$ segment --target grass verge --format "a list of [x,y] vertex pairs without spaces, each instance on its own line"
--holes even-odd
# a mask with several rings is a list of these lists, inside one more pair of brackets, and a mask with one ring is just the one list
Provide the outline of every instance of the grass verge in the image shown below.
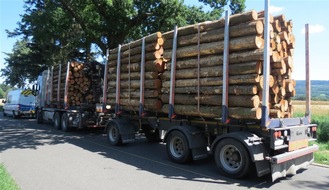
[[318,151],[314,153],[314,162],[320,164],[329,165],[329,142],[326,143],[312,142],[311,145],[313,144],[317,144],[319,146],[319,150]]
[[19,190],[19,187],[18,186],[15,182],[10,176],[4,167],[4,165],[2,164],[0,164],[0,189],[3,190]]

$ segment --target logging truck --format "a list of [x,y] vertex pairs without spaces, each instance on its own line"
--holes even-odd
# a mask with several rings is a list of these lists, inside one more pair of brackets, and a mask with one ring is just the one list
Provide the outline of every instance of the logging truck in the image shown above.
[[103,65],[96,62],[92,62],[88,64],[82,64],[74,61],[63,64],[60,64],[49,68],[46,70],[38,77],[37,84],[33,86],[33,91],[37,94],[36,99],[36,110],[37,122],[40,123],[47,121],[53,122],[54,127],[57,129],[61,129],[64,131],[68,131],[73,128],[98,127],[106,127],[106,121],[111,117],[102,111],[102,105],[99,101],[100,96],[102,93],[101,86],[103,74]]
[[[222,19],[178,28],[165,33],[158,32],[108,51],[105,69],[102,102],[104,110],[111,116],[106,124],[107,137],[110,144],[117,145],[134,141],[136,132],[142,132],[150,142],[163,141],[166,145],[167,154],[170,160],[177,163],[186,163],[192,160],[198,160],[213,155],[220,173],[231,178],[240,178],[248,175],[255,165],[257,176],[272,174],[272,180],[291,174],[313,162],[313,153],[319,148],[315,145],[309,146],[309,142],[316,139],[316,125],[310,122],[309,97],[307,102],[308,108],[304,117],[297,118],[293,116],[292,98],[295,94],[295,82],[292,78],[293,65],[292,60],[295,44],[291,20],[286,20],[284,15],[272,16],[266,11],[258,12],[251,11],[226,17]],[[307,82],[309,90],[309,78],[307,74]]]

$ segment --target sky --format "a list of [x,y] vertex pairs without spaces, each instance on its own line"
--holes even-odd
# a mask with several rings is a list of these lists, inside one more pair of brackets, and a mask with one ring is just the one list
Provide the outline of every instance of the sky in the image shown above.
[[[270,9],[273,16],[284,14],[287,20],[293,20],[293,33],[296,39],[296,43],[294,59],[294,68],[292,78],[298,80],[305,80],[305,36],[304,32],[305,24],[309,24],[310,30],[310,76],[311,80],[329,80],[329,74],[328,70],[329,65],[327,44],[329,44],[329,22],[326,15],[329,5],[329,0],[270,0]],[[20,20],[20,15],[24,14],[23,4],[23,0],[0,0],[0,69],[5,68],[4,61],[5,54],[3,52],[9,53],[12,51],[13,45],[19,38],[8,38],[5,30],[13,31],[18,26],[17,24]],[[246,11],[251,10],[259,11],[264,10],[264,0],[246,0]],[[209,9],[197,0],[185,0],[184,3],[190,5],[204,6],[204,10]],[[0,83],[2,83],[4,79],[0,77]]]

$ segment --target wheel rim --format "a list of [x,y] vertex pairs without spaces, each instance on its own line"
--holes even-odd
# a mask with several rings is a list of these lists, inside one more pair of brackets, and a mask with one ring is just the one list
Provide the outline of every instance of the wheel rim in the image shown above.
[[184,143],[182,139],[178,137],[173,137],[175,138],[171,139],[170,144],[170,151],[171,155],[172,155],[177,158],[179,158],[183,156],[185,152],[185,150]]
[[116,128],[114,127],[110,127],[109,132],[109,139],[111,142],[115,142],[118,137],[118,132]]
[[242,164],[241,153],[235,146],[231,145],[227,145],[223,147],[220,153],[220,159],[224,168],[228,171],[233,172],[238,171]]

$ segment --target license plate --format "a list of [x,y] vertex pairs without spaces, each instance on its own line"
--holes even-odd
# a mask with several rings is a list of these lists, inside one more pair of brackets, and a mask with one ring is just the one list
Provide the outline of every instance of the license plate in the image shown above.
[[308,139],[301,139],[303,140],[290,141],[289,144],[288,151],[292,151],[307,147],[308,145]]

